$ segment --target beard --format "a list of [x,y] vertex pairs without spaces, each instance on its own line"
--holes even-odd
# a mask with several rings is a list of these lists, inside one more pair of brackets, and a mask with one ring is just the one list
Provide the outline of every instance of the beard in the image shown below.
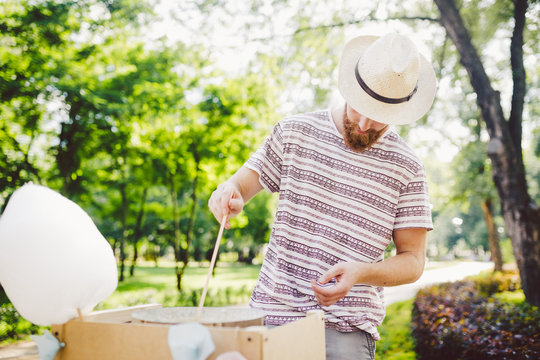
[[344,133],[344,139],[346,146],[355,152],[362,152],[372,147],[378,140],[386,130],[388,126],[385,126],[383,129],[379,130],[368,129],[364,134],[357,133],[359,129],[358,124],[353,124],[349,119],[347,115],[346,106],[345,108],[343,117]]

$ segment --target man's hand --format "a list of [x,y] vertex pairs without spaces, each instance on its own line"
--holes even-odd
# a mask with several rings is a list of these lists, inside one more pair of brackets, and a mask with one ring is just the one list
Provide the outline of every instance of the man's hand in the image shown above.
[[225,225],[225,229],[230,229],[230,224],[229,219],[236,216],[242,211],[245,204],[249,200],[263,188],[259,182],[259,176],[255,171],[242,167],[228,180],[222,184],[221,183],[212,194],[208,202],[209,208],[219,223],[227,214],[227,221]]
[[423,228],[410,228],[395,231],[393,235],[396,251],[396,255],[383,261],[374,263],[352,262],[345,262],[337,263],[318,279],[318,283],[323,285],[329,283],[331,279],[335,278],[336,282],[334,286],[320,286],[314,281],[310,282],[316,298],[321,305],[329,306],[346,296],[350,289],[356,284],[363,284],[383,287],[400,285],[414,282],[422,275],[425,263],[425,248],[427,230]]
[[226,229],[230,229],[230,223],[229,219],[239,214],[242,210],[244,205],[244,201],[238,188],[229,182],[224,183],[219,185],[216,190],[212,194],[208,203],[209,208],[217,220],[221,222],[222,218],[226,215],[228,215],[225,227]]
[[[310,282],[316,298],[321,305],[327,306],[331,305],[346,296],[350,289],[357,283],[358,275],[363,265],[362,263],[348,262],[342,262],[336,264],[320,277],[317,282],[313,280]],[[333,286],[331,281],[335,279]]]

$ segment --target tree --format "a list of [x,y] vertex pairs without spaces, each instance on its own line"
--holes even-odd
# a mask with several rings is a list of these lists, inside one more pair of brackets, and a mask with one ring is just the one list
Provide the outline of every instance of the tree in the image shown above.
[[[115,121],[125,121],[117,115],[127,106],[120,106],[132,90],[133,81],[126,83],[127,89],[121,87],[120,80],[129,78],[133,64],[124,59],[123,49],[127,51],[128,55],[141,46],[137,38],[140,34],[139,30],[145,15],[151,14],[145,1],[137,2],[129,0],[109,2],[94,0],[88,0],[87,8],[71,7],[69,22],[77,23],[82,35],[74,31],[67,34],[69,41],[66,52],[59,55],[59,61],[63,68],[54,86],[59,95],[59,100],[64,104],[67,116],[61,121],[58,145],[53,150],[57,165],[53,177],[59,180],[62,193],[71,198],[75,198],[86,191],[83,185],[86,176],[82,171],[84,161],[91,158],[100,151],[103,144],[101,137],[115,131]],[[89,33],[84,32],[84,28],[92,29]],[[91,10],[97,13],[91,15]]]
[[493,184],[489,176],[491,172],[491,168],[487,161],[487,156],[485,148],[486,144],[477,137],[464,145],[460,152],[454,159],[452,163],[455,168],[455,173],[460,174],[454,181],[454,193],[453,200],[458,202],[464,207],[470,207],[475,204],[480,206],[483,211],[488,238],[489,246],[491,253],[491,258],[494,263],[494,271],[501,271],[503,266],[497,227],[494,218],[494,212],[493,205],[496,196]]
[[[173,244],[177,261],[178,288],[181,288],[181,272],[187,265],[192,252],[190,244],[195,241],[204,247],[212,240],[200,231],[215,226],[216,222],[208,216],[205,205],[212,189],[242,163],[261,141],[268,125],[275,123],[276,91],[263,76],[251,71],[235,79],[229,74],[215,72],[204,46],[172,44],[165,38],[146,45],[140,39],[140,19],[151,13],[144,2],[131,0],[113,1],[91,0],[58,2],[59,1],[9,1],[0,10],[0,42],[4,45],[0,49],[0,168],[0,193],[2,201],[16,188],[31,179],[59,190],[87,210],[120,257],[120,280],[124,275],[125,262],[133,244],[133,265],[137,259],[139,239],[149,238],[155,244]],[[45,133],[44,129],[52,123],[54,127]],[[50,111],[51,104],[58,106]]]
[[251,264],[256,256],[259,252],[264,244],[268,242],[272,216],[275,211],[275,197],[266,192],[262,192],[247,203],[242,214],[231,221],[233,235],[228,236],[234,238],[234,243],[230,250],[235,250],[238,254],[238,261]]
[[[274,100],[274,89],[266,85],[263,78],[255,74],[248,74],[243,77],[235,78],[220,78],[219,84],[206,84],[202,89],[202,99],[194,106],[185,106],[179,113],[179,117],[170,119],[175,123],[173,132],[161,130],[156,135],[160,145],[160,168],[163,175],[164,185],[169,189],[172,218],[173,245],[176,261],[177,289],[182,291],[182,279],[193,252],[192,246],[194,242],[201,243],[193,238],[200,235],[196,223],[197,218],[206,218],[199,213],[208,209],[199,209],[202,198],[205,205],[212,190],[244,162],[249,154],[259,142],[260,131],[255,124],[257,119],[266,119],[259,123],[276,119],[271,105]],[[218,73],[213,78],[219,78]],[[211,249],[214,244],[208,244]]]
[[73,2],[58,3],[51,1],[44,1],[30,5],[26,1],[21,4],[13,1],[5,1],[0,8],[0,88],[0,193],[4,199],[15,189],[28,181],[43,182],[44,170],[36,154],[42,154],[45,150],[38,147],[38,139],[49,135],[43,128],[43,122],[47,121],[45,102],[52,92],[53,85],[64,69],[58,57],[66,50],[68,34],[77,27],[67,21]]
[[523,288],[527,301],[536,306],[540,306],[540,236],[540,208],[533,201],[528,193],[521,148],[523,108],[526,91],[526,81],[523,60],[524,31],[528,2],[524,0],[514,0],[514,27],[510,47],[510,56],[513,82],[512,105],[508,121],[504,116],[499,93],[494,90],[469,33],[453,0],[434,0],[440,11],[442,24],[459,52],[461,63],[466,70],[477,96],[477,102],[490,137],[488,152],[493,168],[493,177],[501,202],[502,212],[508,234],[511,238]]
[[487,196],[481,204],[484,215],[486,222],[488,233],[489,244],[491,252],[491,258],[494,263],[494,271],[502,271],[502,267],[503,263],[502,256],[497,228],[494,219],[493,212],[493,199]]

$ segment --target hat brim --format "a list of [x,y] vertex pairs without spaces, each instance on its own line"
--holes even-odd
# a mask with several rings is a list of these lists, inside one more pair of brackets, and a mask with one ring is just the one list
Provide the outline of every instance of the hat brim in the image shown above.
[[366,93],[357,81],[355,75],[355,68],[359,59],[367,48],[380,37],[376,36],[360,36],[350,41],[345,47],[340,61],[338,81],[338,88],[348,105],[360,113],[375,121],[387,124],[394,125],[410,124],[421,118],[432,106],[436,91],[437,81],[432,65],[425,57],[420,54],[420,61],[418,85],[417,91],[409,101],[397,104],[388,104],[375,99]]

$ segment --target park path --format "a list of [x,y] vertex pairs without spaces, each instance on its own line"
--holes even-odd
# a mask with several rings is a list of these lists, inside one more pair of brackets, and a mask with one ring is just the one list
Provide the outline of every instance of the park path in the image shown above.
[[401,285],[393,287],[389,287],[385,288],[385,299],[387,305],[397,302],[409,299],[415,296],[417,291],[422,288],[430,285],[461,280],[468,276],[475,275],[483,271],[493,269],[493,262],[488,262],[465,261],[453,264],[448,266],[444,265],[438,267],[437,263],[428,263],[427,267],[420,279],[411,284]]
[[33,341],[23,341],[15,344],[2,347],[0,347],[0,360],[38,360],[39,358],[37,346]]
[[[459,262],[454,265],[438,267],[437,263],[429,263],[422,277],[414,283],[392,287],[385,288],[385,297],[387,305],[414,297],[417,291],[421,288],[433,284],[460,280],[468,276],[477,274],[485,270],[493,269],[493,263],[489,262],[470,262]],[[24,341],[16,344],[0,347],[0,360],[39,360],[37,347],[33,341]]]

